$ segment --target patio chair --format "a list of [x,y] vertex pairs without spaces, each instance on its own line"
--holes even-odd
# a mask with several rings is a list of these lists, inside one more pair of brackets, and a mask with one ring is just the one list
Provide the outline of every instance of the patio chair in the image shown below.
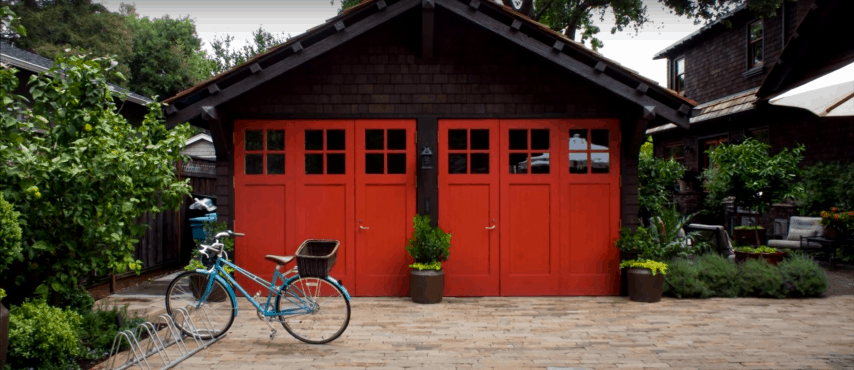
[[814,249],[821,249],[823,245],[813,242],[807,242],[805,238],[810,237],[824,236],[824,228],[820,223],[821,217],[804,217],[794,216],[790,218],[788,234],[782,239],[773,239],[768,241],[768,247],[797,250]]
[[685,226],[685,230],[689,232],[695,231],[699,234],[694,243],[706,242],[710,243],[712,247],[710,248],[722,256],[733,259],[734,255],[730,238],[724,227],[720,225],[714,225],[696,224],[692,223]]

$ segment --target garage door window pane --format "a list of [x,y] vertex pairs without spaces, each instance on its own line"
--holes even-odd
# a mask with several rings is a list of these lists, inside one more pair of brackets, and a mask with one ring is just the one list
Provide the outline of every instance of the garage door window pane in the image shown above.
[[323,150],[323,130],[305,130],[305,150]]
[[489,153],[470,153],[471,159],[471,174],[489,174]]
[[508,155],[510,164],[509,173],[514,174],[527,174],[528,172],[527,153],[512,153]]
[[548,153],[538,153],[536,152],[531,154],[531,174],[548,174],[550,170],[550,166],[549,157]]
[[467,154],[449,154],[448,173],[453,174],[467,174]]
[[305,154],[305,174],[323,174],[323,154]]
[[406,150],[406,131],[403,129],[387,129],[387,135],[388,139],[387,148],[393,150]]
[[384,174],[384,155],[377,153],[366,153],[365,156],[365,174]]
[[476,150],[489,150],[489,129],[474,129],[470,131],[471,139],[471,149]]
[[246,151],[263,150],[263,131],[259,130],[247,130],[245,133],[245,141],[244,146]]
[[345,174],[346,170],[345,165],[345,154],[326,154],[327,164],[327,174]]
[[278,130],[267,131],[267,151],[279,151],[284,150],[284,131]]
[[285,162],[283,154],[267,154],[267,174],[285,174]]
[[592,173],[608,173],[610,165],[609,160],[609,153],[597,153],[593,152],[595,153],[591,153],[591,159],[592,163],[591,170]]
[[605,129],[595,129],[591,131],[591,136],[592,145],[591,150],[608,150],[609,146],[609,130]]
[[467,149],[467,130],[448,130],[448,148],[452,150],[463,150]]
[[570,136],[569,150],[588,150],[587,139],[587,129],[582,129],[580,130],[570,130]]
[[549,129],[532,129],[531,132],[531,148],[534,150],[547,150],[550,148],[549,135]]
[[365,148],[368,150],[380,150],[384,149],[384,134],[383,130],[366,130],[365,135]]
[[263,174],[263,156],[260,154],[246,154],[245,157],[245,174],[252,175]]
[[336,130],[326,130],[327,140],[327,150],[345,150],[345,131],[336,129]]
[[587,153],[586,152],[582,153],[569,153],[570,167],[570,173],[574,173],[576,174],[583,173],[587,173]]
[[387,156],[388,169],[387,172],[389,174],[406,174],[406,154],[396,154],[388,153]]
[[528,143],[527,138],[528,130],[509,130],[509,149],[514,150],[524,150],[528,149]]

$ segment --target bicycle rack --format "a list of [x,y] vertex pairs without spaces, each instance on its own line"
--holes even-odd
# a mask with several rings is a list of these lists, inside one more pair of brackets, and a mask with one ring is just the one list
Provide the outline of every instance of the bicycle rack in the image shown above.
[[[226,336],[227,333],[213,339],[202,339],[200,334],[205,332],[212,333],[214,330],[209,317],[203,309],[196,312],[204,313],[201,328],[196,326],[186,309],[178,307],[175,311],[175,319],[180,319],[182,329],[192,335],[181,331],[173,318],[165,314],[158,316],[155,323],[147,321],[139,325],[133,330],[127,330],[120,332],[115,336],[110,354],[112,362],[108,369],[119,370],[124,370],[136,365],[143,370],[162,369],[169,369]],[[123,341],[127,346],[127,356],[125,362],[116,367],[116,363],[121,351]],[[184,340],[188,338],[193,340]]]

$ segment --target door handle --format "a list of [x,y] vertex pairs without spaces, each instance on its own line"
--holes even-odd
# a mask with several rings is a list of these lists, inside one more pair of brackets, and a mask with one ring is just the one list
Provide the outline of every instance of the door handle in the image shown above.
[[365,230],[369,229],[369,227],[361,226],[362,225],[358,226],[361,228],[359,229]]
[[490,230],[494,229],[496,226],[497,225],[493,225],[489,227],[485,227],[485,229]]

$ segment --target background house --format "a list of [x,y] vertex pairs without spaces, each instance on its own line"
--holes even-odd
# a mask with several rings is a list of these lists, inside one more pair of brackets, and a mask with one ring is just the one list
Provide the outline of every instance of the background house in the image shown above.
[[[783,105],[788,101],[812,101],[814,106],[829,100],[828,106],[849,94],[845,84],[830,90],[802,94],[798,97],[782,99],[781,105],[770,101],[783,93],[854,61],[854,38],[837,36],[850,34],[847,15],[854,11],[854,1],[800,0],[796,2],[784,2],[774,18],[757,19],[749,9],[743,7],[724,18],[732,27],[716,22],[688,36],[659,53],[655,57],[668,59],[668,85],[681,94],[700,103],[692,111],[689,130],[668,125],[648,130],[654,139],[656,156],[675,159],[689,167],[684,179],[687,185],[675,195],[682,212],[695,212],[701,209],[704,193],[697,177],[709,164],[705,151],[725,142],[736,143],[748,137],[770,144],[770,155],[802,143],[806,149],[803,165],[833,161],[848,163],[854,161],[854,117],[835,114],[818,115],[809,110]],[[787,219],[797,212],[793,204],[780,204],[764,215],[761,223],[766,227],[777,233],[783,231]],[[741,224],[755,221],[751,215],[735,215],[730,223]]]

